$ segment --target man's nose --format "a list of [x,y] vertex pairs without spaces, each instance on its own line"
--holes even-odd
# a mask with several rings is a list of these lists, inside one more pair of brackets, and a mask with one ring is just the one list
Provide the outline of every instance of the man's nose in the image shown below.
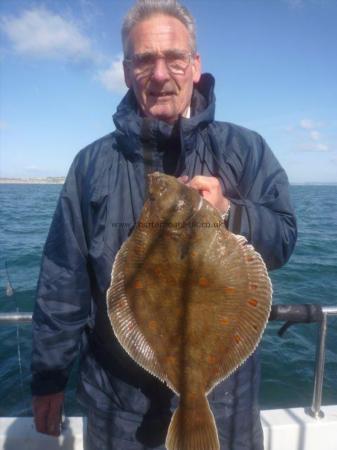
[[164,58],[157,58],[152,72],[152,79],[153,79],[159,82],[167,81],[170,77],[170,73],[166,64],[166,62]]

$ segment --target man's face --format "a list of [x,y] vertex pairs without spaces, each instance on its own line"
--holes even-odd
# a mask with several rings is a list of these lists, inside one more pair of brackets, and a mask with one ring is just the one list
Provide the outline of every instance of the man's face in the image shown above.
[[139,105],[145,116],[157,118],[172,124],[180,115],[184,115],[190,104],[193,88],[193,84],[199,81],[201,73],[200,60],[199,54],[191,57],[185,70],[180,73],[172,73],[166,63],[165,58],[173,54],[191,54],[189,34],[185,26],[178,20],[173,17],[162,15],[155,15],[141,22],[133,27],[128,39],[128,57],[134,60],[139,56],[143,57],[144,55],[154,63],[151,71],[142,72],[135,63],[124,64],[124,73],[127,86],[133,89]]

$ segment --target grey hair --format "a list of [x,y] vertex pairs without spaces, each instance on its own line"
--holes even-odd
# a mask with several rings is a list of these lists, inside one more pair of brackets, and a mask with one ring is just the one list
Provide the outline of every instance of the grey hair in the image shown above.
[[159,14],[167,15],[178,19],[187,29],[189,33],[191,52],[196,54],[196,44],[195,21],[194,19],[188,10],[176,0],[138,0],[136,4],[130,9],[123,22],[122,31],[122,40],[124,56],[128,58],[128,37],[133,27],[144,20],[154,15]]

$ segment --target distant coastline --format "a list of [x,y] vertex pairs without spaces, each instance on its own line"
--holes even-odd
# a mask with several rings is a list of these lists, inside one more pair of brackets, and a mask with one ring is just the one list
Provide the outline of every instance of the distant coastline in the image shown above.
[[290,185],[293,186],[336,186],[337,184],[337,182],[291,182]]
[[[0,179],[0,184],[64,184],[65,177],[26,177],[28,178],[20,177],[4,177]],[[290,185],[295,186],[336,186],[337,182],[296,182],[290,182]]]
[[0,184],[64,184],[65,178],[66,177],[40,177],[42,178],[34,177],[30,177],[28,178],[0,178]]

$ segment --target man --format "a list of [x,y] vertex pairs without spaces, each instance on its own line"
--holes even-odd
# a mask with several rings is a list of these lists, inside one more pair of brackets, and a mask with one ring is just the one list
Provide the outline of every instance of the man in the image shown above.
[[[115,255],[137,221],[146,196],[146,174],[158,170],[179,177],[197,190],[220,211],[232,231],[245,235],[263,257],[269,269],[274,269],[284,264],[290,256],[296,240],[296,223],[289,200],[287,177],[263,139],[254,132],[231,124],[214,121],[214,81],[211,75],[201,75],[201,62],[195,46],[194,22],[187,10],[173,0],[140,0],[125,18],[122,32],[125,80],[129,90],[114,115],[116,130],[82,150],[74,160],[62,191],[45,247],[34,314],[32,372],[33,410],[38,431],[53,435],[59,435],[60,413],[69,372],[81,344],[79,398],[88,415],[88,449],[163,449],[168,424],[177,400],[167,388],[135,364],[116,341],[107,317],[105,295],[110,283],[111,269]],[[212,390],[209,399],[217,424],[222,450],[258,450],[263,448],[261,427],[257,402],[259,375],[258,356],[256,352],[235,374]]]

